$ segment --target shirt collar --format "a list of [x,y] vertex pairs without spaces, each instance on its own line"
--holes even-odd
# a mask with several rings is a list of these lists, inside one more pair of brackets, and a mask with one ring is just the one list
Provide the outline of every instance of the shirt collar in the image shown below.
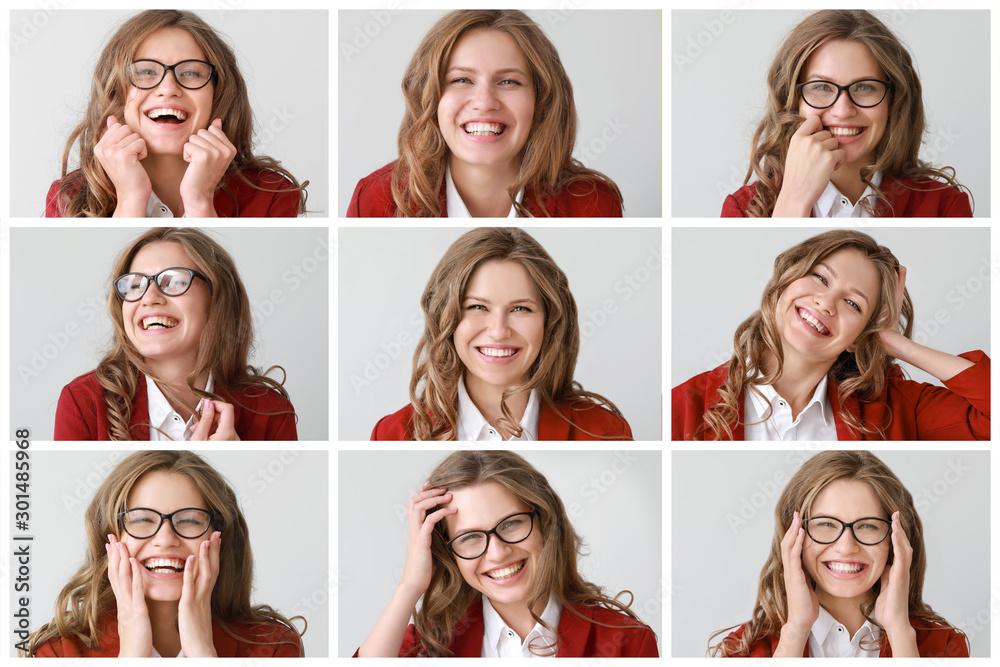
[[[760,385],[755,387],[761,391],[763,397],[750,389],[746,390],[751,400],[751,404],[754,409],[756,418],[752,421],[760,421],[770,417],[767,400],[773,406],[777,400],[782,398],[776,391],[772,385]],[[818,384],[810,401],[800,413],[800,416],[810,410],[814,404],[818,404],[823,423],[828,426],[832,425],[832,408],[828,410],[827,392],[828,382],[828,376],[824,375]]]
[[[483,416],[470,397],[462,377],[458,389],[458,431],[455,436],[457,440],[475,441],[490,440],[499,440],[500,436],[493,427]],[[516,441],[536,441],[538,437],[538,426],[540,411],[540,391],[535,388],[531,390],[525,411],[520,421],[522,432],[521,436],[510,439]]]
[[173,213],[158,197],[155,192],[151,191],[147,205],[146,214],[146,218],[171,218],[175,217]]
[[[499,655],[499,644],[503,633],[511,630],[492,605],[488,597],[482,594],[483,619],[484,623],[484,644],[489,647],[494,656]],[[555,644],[555,635],[539,623],[536,624],[522,642],[523,645],[530,647],[530,642],[536,639],[534,646],[539,650],[543,650],[546,646]],[[555,596],[550,593],[546,606],[540,617],[554,629],[558,629],[562,608]]]
[[[844,657],[837,653],[831,654],[830,650],[838,643],[841,650],[847,650],[855,644],[858,651],[868,652],[872,645],[871,642],[877,642],[881,636],[881,631],[867,620],[861,627],[854,637],[849,636],[845,627],[842,638],[834,636],[837,627],[844,627],[823,607],[819,605],[819,613],[810,631],[811,636],[818,646],[823,648],[825,657]],[[862,641],[867,648],[860,648]]]
[[[454,182],[450,171],[450,167],[446,167],[446,201],[447,217],[452,218],[470,218],[472,217],[460,195]],[[516,207],[513,204],[506,218],[516,218],[517,214]],[[522,203],[523,189],[516,195],[516,202]]]
[[[192,416],[184,425],[184,429],[180,428],[180,416],[173,409],[168,400],[155,382],[147,374],[145,378],[147,390],[147,402],[152,439],[162,439],[155,436],[161,435],[154,430],[158,429],[175,440],[188,440],[197,422],[196,416]],[[214,390],[214,379],[210,370],[206,384],[205,391],[211,394]],[[196,410],[200,410],[203,400],[202,398],[196,406]],[[175,415],[178,419],[174,420]]]
[[[834,184],[830,181],[817,201],[814,205],[813,210],[814,217],[821,218],[831,217],[831,212],[839,201],[846,198]],[[860,217],[864,209],[862,205],[866,198],[871,197],[870,203],[873,207],[877,205],[877,199],[872,186],[867,186],[861,198],[853,208],[858,215],[852,217]],[[877,171],[869,178],[873,186],[879,187],[883,179],[883,171]],[[848,199],[846,205],[840,206],[852,207]]]

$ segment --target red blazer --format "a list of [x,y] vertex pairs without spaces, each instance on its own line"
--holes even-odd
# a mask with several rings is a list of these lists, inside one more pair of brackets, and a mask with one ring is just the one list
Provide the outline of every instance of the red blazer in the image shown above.
[[[628,422],[603,407],[589,401],[582,400],[575,404],[558,405],[558,413],[542,401],[539,412],[538,441],[611,440],[633,440],[632,433]],[[412,416],[414,411],[412,404],[408,404],[398,411],[379,420],[373,429],[370,440],[375,441],[395,441],[412,440],[413,432]],[[585,431],[601,436],[596,438]],[[560,414],[573,423],[565,421]]]
[[[219,657],[302,657],[301,637],[295,630],[275,622],[260,625],[250,624],[227,625],[229,631],[244,639],[237,639],[229,635],[213,619],[213,643]],[[98,626],[99,647],[91,650],[77,637],[56,637],[40,647],[34,657],[117,657],[120,649],[116,613],[102,613]],[[288,642],[276,644],[272,642]]]
[[[243,173],[249,181],[260,187],[281,192],[270,192],[259,190],[245,183],[233,174],[227,174],[225,179],[235,198],[235,202],[221,188],[215,192],[214,205],[219,218],[244,217],[297,217],[299,210],[301,194],[289,180],[275,172],[263,170],[249,170]],[[60,184],[65,180],[70,182],[71,194],[75,194],[82,183],[78,169],[52,184],[46,198],[46,217],[62,217],[66,207],[59,199],[58,195]]]
[[[980,350],[959,355],[975,364],[945,382],[945,388],[905,379],[898,364],[891,368],[882,394],[877,401],[862,403],[852,396],[842,407],[837,394],[837,386],[831,377],[828,381],[828,396],[835,418],[838,440],[990,440],[990,359]],[[718,390],[726,378],[728,363],[694,377],[672,390],[672,440],[693,440],[695,431],[701,426],[706,410],[718,401]],[[888,424],[884,437],[858,435],[844,423],[840,416],[842,408],[870,426]],[[733,430],[733,440],[744,440],[744,393],[738,399],[739,422]],[[715,432],[697,436],[700,441],[714,439]]]
[[[621,613],[601,607],[575,605],[563,609],[557,629],[561,640],[556,657],[659,657],[655,634],[649,627]],[[456,657],[481,657],[484,628],[482,601],[480,596],[470,606],[461,620],[456,624],[450,648]],[[399,657],[416,657],[420,639],[414,625],[410,624],[405,633]],[[583,618],[572,612],[577,611]]]
[[[241,440],[265,440],[296,441],[297,437],[294,409],[290,402],[271,389],[243,388],[230,391],[216,388],[215,393],[234,406],[236,431]],[[56,412],[54,440],[92,441],[109,439],[109,428],[102,388],[96,378],[96,373],[92,371],[75,379],[62,390]],[[145,378],[140,378],[133,401],[133,409],[130,422],[130,432],[134,441],[149,441],[149,422],[146,383]]]
[[[575,182],[551,196],[539,200],[529,189],[522,198],[522,204],[535,217],[549,216],[554,217],[622,217],[622,204],[609,185],[599,179],[589,182]],[[397,207],[392,197],[391,186],[392,173],[396,163],[392,162],[360,180],[352,196],[347,212],[347,217],[394,217]],[[439,198],[443,217],[447,217],[446,200],[446,185],[442,183]]]
[[[959,629],[915,618],[910,618],[910,624],[915,628],[918,651],[920,658],[935,657],[970,657],[966,635]],[[731,656],[734,657],[752,657],[771,658],[778,645],[780,636],[770,635],[757,641],[752,645],[750,656]],[[892,652],[888,642],[884,641],[879,654],[879,658],[892,658]],[[742,636],[745,626],[741,626],[736,630],[727,637],[739,640]],[[810,658],[808,642],[802,657]]]
[[[947,186],[933,179],[922,179],[918,181],[905,178],[898,178],[899,184],[890,177],[886,177],[883,181],[881,188],[891,203],[891,208],[880,201],[875,213],[880,217],[973,217],[968,194],[951,186]],[[746,217],[746,210],[755,192],[756,183],[741,187],[738,191],[726,198],[720,217]]]

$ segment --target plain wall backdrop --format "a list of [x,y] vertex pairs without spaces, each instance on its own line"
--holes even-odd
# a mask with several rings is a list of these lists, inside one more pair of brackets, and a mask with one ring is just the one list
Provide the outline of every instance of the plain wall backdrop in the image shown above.
[[[309,626],[302,640],[307,657],[329,656],[329,573],[328,534],[329,456],[327,452],[303,451],[294,446],[280,450],[196,452],[225,477],[238,496],[249,528],[254,566],[252,604],[268,604],[289,618],[298,614],[305,617]],[[97,490],[113,468],[135,450],[120,447],[116,450],[44,451],[32,452],[31,571],[31,594],[32,632],[52,619],[57,595],[83,563],[86,542],[85,512]],[[300,632],[303,627],[301,620],[295,623]]]
[[[629,422],[636,440],[661,440],[661,316],[662,272],[661,231],[657,228],[533,228],[528,230],[566,274],[578,308],[581,340],[575,376],[585,389],[601,394],[616,404]],[[451,244],[467,230],[450,228],[343,228],[339,234],[339,437],[344,440],[368,440],[376,421],[408,404],[413,354],[424,327],[420,299],[430,275]]]
[[[112,328],[105,304],[110,285],[110,274],[115,258],[130,243],[145,232],[147,228],[68,228],[15,228],[11,230],[11,275],[17,277],[11,288],[11,318],[18,326],[11,326],[11,407],[19,422],[11,428],[28,426],[36,440],[52,440],[56,407],[62,387],[75,378],[94,369],[110,345]],[[321,228],[200,228],[231,253],[246,288],[254,314],[255,347],[251,351],[250,363],[259,367],[282,366],[287,373],[286,387],[297,414],[299,440],[326,440],[328,432],[328,276],[330,251],[328,231]],[[281,380],[280,371],[271,375]]]
[[[273,156],[301,182],[309,181],[307,206],[314,215],[329,215],[328,168],[328,13],[324,11],[229,11],[227,3],[216,3],[216,8],[195,11],[233,47],[247,87],[254,118],[254,153]],[[29,39],[12,44],[10,55],[11,89],[11,215],[15,217],[43,217],[46,194],[51,183],[59,178],[65,142],[86,111],[94,70],[101,52],[119,25],[138,12],[115,10],[58,11],[47,13],[47,22]],[[11,11],[11,26],[31,23],[32,11]],[[72,155],[67,169],[79,168],[79,157]]]
[[[783,40],[811,10],[755,10],[751,11],[675,10],[672,14],[672,43],[664,58],[672,77],[672,212],[675,217],[719,217],[725,197],[739,189],[748,169],[752,135],[767,106],[766,73]],[[990,40],[988,12],[961,10],[912,10],[905,2],[902,9],[872,12],[904,43],[914,60],[923,91],[926,128],[920,158],[937,166],[954,166],[959,181],[970,188],[975,200],[975,217],[990,217],[991,203],[990,156]],[[964,84],[956,86],[956,67]]]
[[[756,451],[674,452],[672,460],[672,564],[676,586],[672,601],[672,652],[675,657],[704,656],[710,636],[719,630],[748,621],[753,610],[760,573],[768,556],[774,531],[774,508],[791,477],[816,451],[812,447],[794,450]],[[912,495],[923,526],[927,565],[922,598],[940,615],[967,634],[973,658],[990,656],[990,454],[986,451],[897,451],[873,451],[897,476]]]
[[[727,362],[733,353],[733,336],[739,324],[759,309],[761,296],[772,274],[774,259],[782,252],[827,228],[728,228],[724,230],[708,228],[674,228],[672,242],[672,295],[671,386],[676,386],[691,377]],[[954,354],[980,349],[990,353],[990,230],[985,228],[867,228],[862,230],[890,249],[907,270],[906,285],[914,305],[913,340],[933,348]],[[901,364],[911,379],[941,385],[937,379],[907,364]]]
[[[624,589],[633,592],[632,610],[657,634],[662,655],[662,608],[667,594],[662,590],[661,535],[661,453],[654,451],[545,451],[517,452],[545,476],[562,500],[575,530],[585,540],[584,556],[577,559],[583,578],[602,587],[611,597]],[[394,592],[402,575],[407,542],[406,503],[450,451],[408,451],[346,451],[339,453],[339,616],[337,656],[350,656],[360,646]]]
[[[661,11],[602,11],[567,9],[526,11],[556,46],[573,87],[578,117],[576,146],[573,155],[588,167],[599,170],[618,184],[624,199],[624,215],[631,217],[660,217],[661,209]],[[405,106],[401,88],[402,77],[420,42],[445,11],[402,11],[398,10],[340,11],[338,15],[339,107],[339,137],[338,214],[345,212],[358,180],[398,158],[397,137]]]

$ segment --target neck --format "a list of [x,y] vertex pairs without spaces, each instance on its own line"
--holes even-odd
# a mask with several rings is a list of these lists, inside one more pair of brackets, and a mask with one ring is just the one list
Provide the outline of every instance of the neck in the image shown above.
[[[529,609],[526,602],[522,601],[514,603],[500,603],[491,599],[490,603],[507,625],[518,634],[522,642],[535,626],[536,622]],[[540,617],[547,604],[547,598],[543,598],[535,605],[534,614]]]
[[[191,417],[192,413],[191,408],[197,405],[199,398],[188,386],[187,378],[194,369],[193,359],[190,364],[180,364],[152,363],[147,359],[147,365],[161,388],[168,387],[175,393],[176,397],[165,391],[164,394],[174,411],[186,419]],[[207,370],[196,379],[194,384],[197,389],[204,390],[207,385],[208,375]]]
[[[508,388],[480,383],[477,379],[466,376],[465,380],[468,393],[471,400],[488,423],[499,431],[505,440],[510,438],[513,434],[498,426],[498,421],[501,416],[501,403],[503,392]],[[519,422],[523,417],[528,403],[530,392],[526,392],[509,397],[507,404],[514,418]]]
[[817,590],[820,605],[825,609],[840,623],[845,626],[852,639],[866,621],[860,607],[862,599],[850,598],[835,598],[827,595],[823,592]]
[[[786,354],[784,359],[781,377],[772,385],[776,392],[790,404],[793,421],[810,401],[819,383],[828,373],[833,364],[823,364],[807,360],[792,354]],[[773,371],[776,363],[772,356],[768,364],[768,372]]]
[[474,217],[508,217],[512,204],[507,188],[518,180],[519,166],[512,162],[501,165],[470,165],[451,158],[449,168],[457,190],[470,213]]
[[153,646],[162,657],[175,657],[180,652],[181,646],[179,634],[178,615],[179,602],[154,601],[147,598],[146,602],[153,638]]
[[142,164],[148,174],[153,191],[171,210],[176,217],[182,216],[184,212],[183,200],[180,195],[180,185],[188,165],[180,155],[166,154],[152,154],[142,160]]
[[832,174],[831,180],[838,190],[850,200],[852,204],[856,204],[863,194],[867,186],[861,178],[860,170],[860,166],[853,167],[848,165],[844,165]]

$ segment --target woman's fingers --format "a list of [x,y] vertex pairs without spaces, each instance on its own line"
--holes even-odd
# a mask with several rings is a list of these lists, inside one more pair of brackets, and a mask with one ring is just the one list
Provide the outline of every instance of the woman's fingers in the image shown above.
[[228,441],[239,440],[235,430],[235,413],[233,405],[222,401],[215,400],[208,402],[212,404],[215,415],[213,420],[215,428],[209,439]]
[[210,400],[205,399],[202,403],[201,412],[197,425],[190,439],[192,441],[205,441],[209,440],[212,424],[214,420],[214,408]]

